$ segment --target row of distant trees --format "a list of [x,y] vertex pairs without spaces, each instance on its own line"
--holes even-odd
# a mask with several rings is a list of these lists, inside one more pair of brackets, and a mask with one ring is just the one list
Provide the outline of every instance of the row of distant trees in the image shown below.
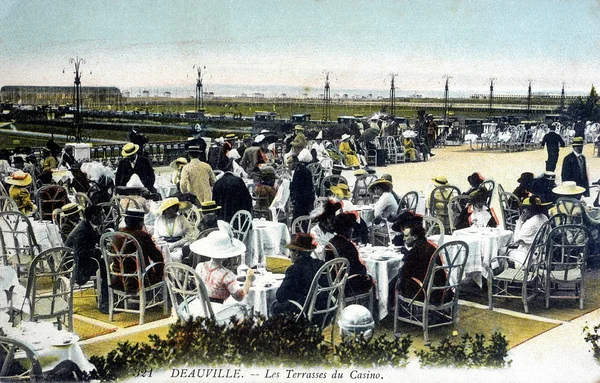
[[578,119],[585,121],[600,122],[600,108],[598,105],[600,98],[594,86],[592,86],[590,93],[586,98],[582,97],[579,97],[572,102],[569,106],[566,113],[570,116],[572,120],[577,121]]

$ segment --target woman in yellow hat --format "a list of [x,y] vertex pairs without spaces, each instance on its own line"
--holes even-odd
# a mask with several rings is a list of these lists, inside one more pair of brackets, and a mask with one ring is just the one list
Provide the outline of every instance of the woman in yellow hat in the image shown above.
[[162,240],[168,243],[169,248],[172,259],[180,262],[188,256],[189,252],[189,245],[194,239],[196,233],[194,229],[187,219],[179,213],[180,209],[188,207],[188,203],[179,201],[178,197],[171,197],[162,201],[160,206],[155,213],[157,217],[154,223],[154,231],[153,238],[155,241]]
[[532,195],[523,200],[522,206],[524,210],[517,221],[513,237],[513,243],[509,248],[508,256],[522,263],[525,261],[529,249],[532,244],[538,230],[548,220],[547,213],[547,209],[551,202],[543,202],[538,196]]
[[32,178],[30,174],[19,170],[5,178],[5,183],[11,185],[9,189],[9,197],[15,201],[18,207],[20,212],[28,216],[37,210],[37,206],[31,201],[31,196],[27,188],[32,182]]

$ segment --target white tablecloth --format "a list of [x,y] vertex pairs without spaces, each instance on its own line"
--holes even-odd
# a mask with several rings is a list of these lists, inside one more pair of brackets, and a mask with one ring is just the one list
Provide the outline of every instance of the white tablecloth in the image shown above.
[[31,221],[32,226],[36,241],[40,246],[42,251],[55,247],[63,246],[63,242],[61,237],[59,228],[51,222],[47,221]]
[[[2,328],[7,337],[25,342],[32,346],[36,353],[44,372],[49,371],[62,361],[66,360],[70,360],[77,364],[82,371],[92,372],[95,368],[86,358],[77,342],[80,337],[64,330],[59,331],[49,322],[23,322],[17,327],[12,327],[5,325]],[[15,357],[18,360],[25,357],[25,353],[17,353]]]
[[361,247],[359,251],[362,259],[365,261],[368,272],[375,280],[379,299],[379,320],[385,318],[388,314],[387,305],[389,293],[389,283],[398,273],[403,264],[403,255],[390,247],[376,246],[374,247]]
[[[466,242],[469,248],[469,256],[465,268],[463,279],[468,278],[472,278],[481,288],[482,284],[482,277],[487,279],[490,263],[490,259],[499,255],[502,248],[504,248],[511,242],[513,232],[499,228],[464,228],[466,229],[455,230],[452,235],[445,235],[443,242],[446,243],[451,241],[460,240]],[[429,239],[439,244],[439,236],[431,236]]]
[[375,217],[374,212],[374,205],[370,204],[368,205],[355,205],[354,207],[359,214],[361,219],[364,220],[367,225],[367,226],[371,226],[372,223]]
[[72,181],[74,177],[73,176],[71,172],[71,171],[64,169],[56,169],[52,171],[52,179],[55,183],[63,185],[70,181]]
[[[276,299],[276,293],[282,282],[284,274],[277,274],[267,273],[264,275],[257,275],[247,295],[242,302],[248,307],[249,312],[252,311],[254,315],[259,314],[269,318],[269,307]],[[224,304],[235,303],[235,300],[230,296],[225,302]],[[240,282],[240,286],[243,286],[243,282]]]
[[249,231],[246,245],[247,245],[246,265],[251,266],[266,262],[266,257],[273,255],[281,255],[288,256],[288,251],[285,247],[291,240],[289,232],[287,227],[284,223],[268,221],[261,221],[253,220],[252,229]]
[[154,186],[159,194],[160,194],[163,200],[176,194],[178,190],[176,185],[172,183],[171,178],[171,174],[163,174],[157,175]]

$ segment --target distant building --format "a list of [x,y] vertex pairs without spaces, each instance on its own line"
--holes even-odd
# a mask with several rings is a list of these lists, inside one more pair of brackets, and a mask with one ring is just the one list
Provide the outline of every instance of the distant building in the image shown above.
[[[8,85],[0,87],[0,102],[5,103],[12,103],[16,105],[63,105],[76,103],[73,86],[16,86]],[[97,106],[120,105],[122,102],[123,96],[120,90],[115,87],[91,87],[81,86],[82,105],[84,108]]]
[[274,121],[277,114],[278,113],[272,112],[260,111],[256,111],[254,114],[254,120],[257,121]]

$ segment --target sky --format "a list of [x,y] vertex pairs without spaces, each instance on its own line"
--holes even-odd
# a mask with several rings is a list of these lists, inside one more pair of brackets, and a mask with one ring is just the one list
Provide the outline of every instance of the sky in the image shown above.
[[392,73],[396,74],[397,94],[432,91],[443,92],[444,76],[450,76],[450,92],[488,93],[490,78],[495,78],[495,94],[525,93],[530,80],[534,92],[560,93],[563,81],[568,94],[587,93],[600,72],[597,62],[600,55],[600,0],[445,0],[425,1],[403,0],[279,0],[275,1],[191,0],[150,1],[146,0],[3,0],[0,9],[0,85],[72,85],[74,68],[69,58],[84,57],[82,81],[84,86],[116,86],[122,88],[167,89],[171,87],[187,87],[193,91],[197,74],[194,65],[206,66],[204,78],[205,91],[231,88],[267,92],[274,87],[295,87],[314,93],[323,87],[324,71],[330,72],[332,94],[341,89],[360,89],[386,95]]

